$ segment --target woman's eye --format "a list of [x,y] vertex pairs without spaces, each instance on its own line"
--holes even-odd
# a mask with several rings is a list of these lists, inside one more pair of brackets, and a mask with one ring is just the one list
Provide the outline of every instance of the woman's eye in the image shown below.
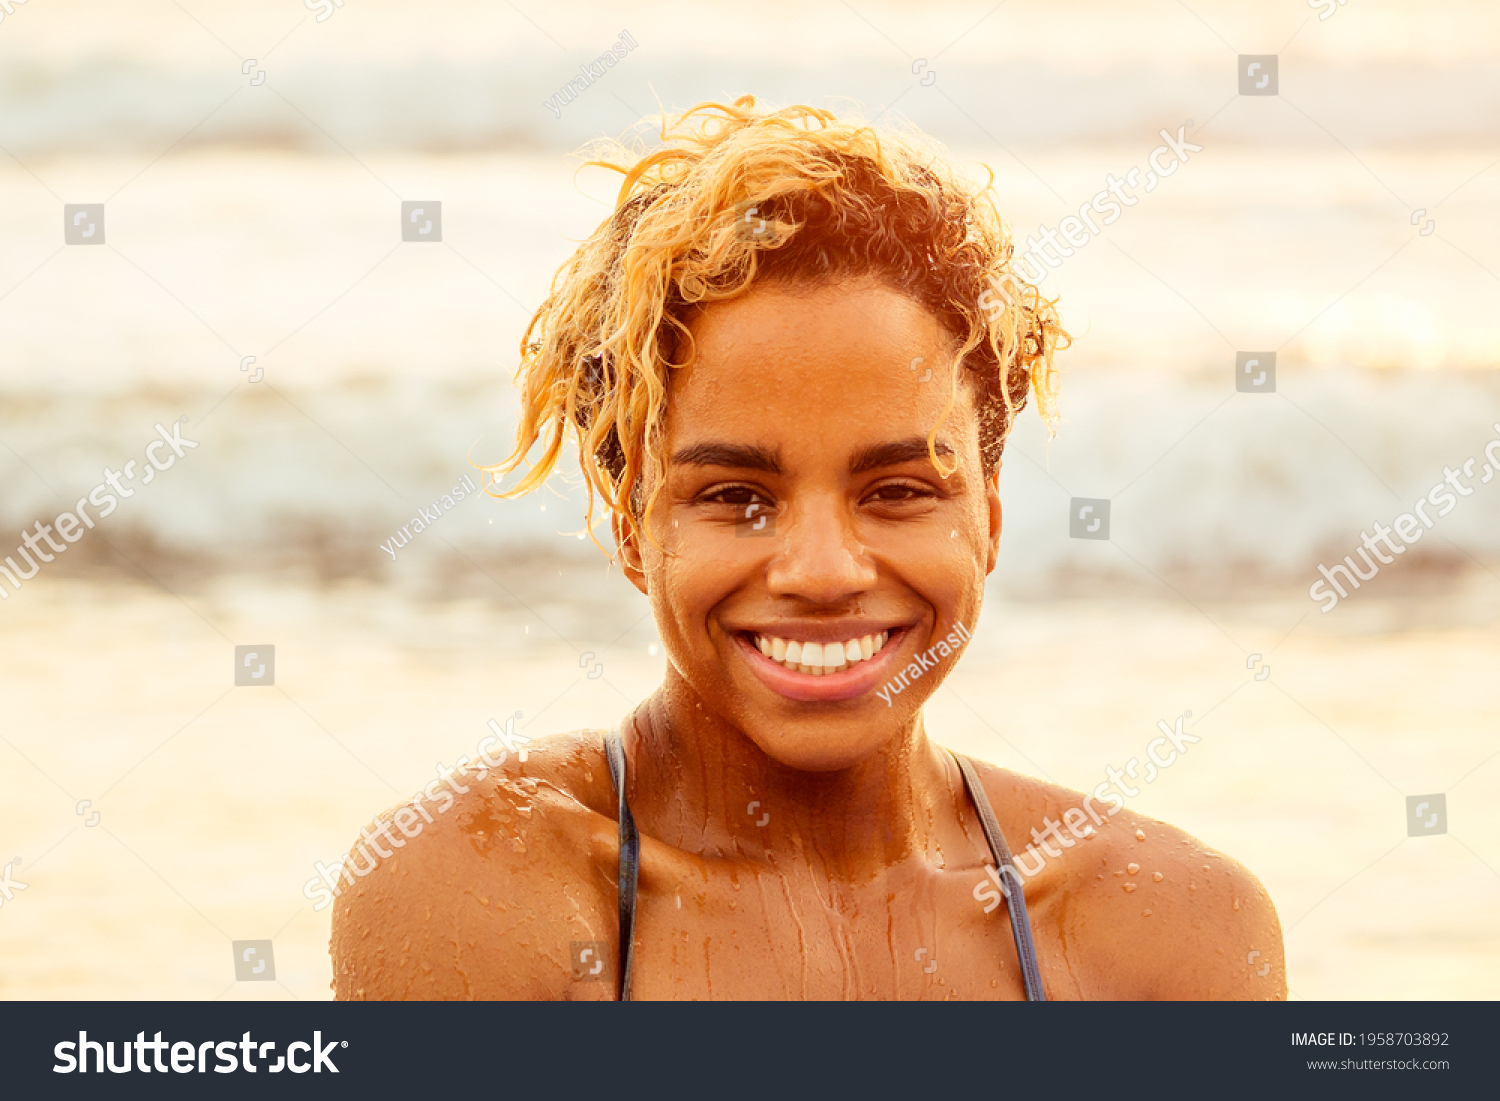
[[914,485],[896,483],[878,487],[870,496],[871,500],[882,502],[895,502],[922,499],[935,496],[930,490]]
[[732,486],[713,491],[705,496],[703,500],[710,503],[744,506],[754,503],[759,503],[765,507],[770,507],[770,502],[764,495],[749,487],[739,486]]

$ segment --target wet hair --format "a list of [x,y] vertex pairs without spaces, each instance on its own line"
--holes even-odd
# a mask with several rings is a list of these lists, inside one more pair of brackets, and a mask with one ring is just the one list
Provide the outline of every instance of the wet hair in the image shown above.
[[[1052,301],[1013,274],[1011,239],[991,200],[992,190],[966,181],[919,135],[899,136],[804,105],[759,113],[748,94],[730,105],[704,103],[661,125],[661,147],[647,154],[605,141],[587,163],[623,174],[615,210],[555,273],[548,296],[533,316],[520,345],[521,412],[513,454],[488,469],[496,481],[525,463],[528,470],[501,498],[521,495],[545,483],[570,435],[576,440],[592,528],[596,492],[629,534],[640,534],[667,472],[664,441],[670,370],[691,363],[693,344],[688,326],[699,309],[744,293],[755,282],[812,283],[873,276],[928,308],[954,340],[948,403],[929,436],[931,459],[945,477],[934,441],[966,379],[978,410],[981,459],[987,472],[995,469],[1015,418],[1032,393],[1051,437],[1058,419],[1053,351],[1070,343]],[[643,505],[646,470],[654,472],[655,489]],[[537,440],[544,441],[539,459],[528,461]]]

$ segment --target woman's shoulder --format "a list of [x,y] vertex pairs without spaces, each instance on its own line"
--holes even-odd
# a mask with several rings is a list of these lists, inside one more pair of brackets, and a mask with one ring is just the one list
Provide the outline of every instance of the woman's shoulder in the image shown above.
[[1280,924],[1268,892],[1246,867],[1182,829],[1125,808],[1122,799],[1104,800],[982,762],[973,762],[1021,873],[1032,920],[1068,943],[1084,996],[1109,998],[1284,999],[1285,979]]
[[494,766],[476,762],[445,772],[415,796],[382,812],[357,838],[347,858],[333,915],[334,990],[340,999],[549,998],[566,989],[571,976],[568,943],[612,937],[614,881],[603,882],[597,872],[615,861],[616,847],[613,794],[600,731],[578,731],[530,741],[522,752],[493,754]]

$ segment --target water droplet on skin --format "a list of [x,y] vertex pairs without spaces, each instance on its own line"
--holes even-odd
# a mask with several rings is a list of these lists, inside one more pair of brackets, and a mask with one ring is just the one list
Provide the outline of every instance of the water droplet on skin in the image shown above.
[[1136,884],[1127,882],[1121,886],[1123,890],[1128,893],[1133,892],[1136,888]]
[[1163,881],[1164,877],[1162,873],[1158,872],[1153,874],[1153,882],[1159,882]]
[[1209,865],[1203,865],[1202,870],[1206,872],[1211,870]]
[[524,854],[526,852],[526,848],[521,838],[517,837],[513,837],[511,840],[511,847],[515,852]]
[[487,907],[490,905],[489,899],[483,896],[479,896],[478,900],[482,903],[481,904]]
[[1240,905],[1238,899],[1233,899],[1233,911],[1240,911]]
[[1147,917],[1151,916],[1152,912],[1151,910],[1146,910],[1142,912],[1142,917]]
[[1140,868],[1140,864],[1132,862],[1127,867],[1127,873],[1132,876],[1136,875]]
[[680,895],[675,896],[676,900],[676,908],[681,910],[682,906],[682,902]]
[[1117,871],[1113,874],[1117,877],[1120,877],[1124,875],[1124,871]]
[[1138,829],[1135,834],[1137,841],[1145,841],[1145,835],[1143,830]]

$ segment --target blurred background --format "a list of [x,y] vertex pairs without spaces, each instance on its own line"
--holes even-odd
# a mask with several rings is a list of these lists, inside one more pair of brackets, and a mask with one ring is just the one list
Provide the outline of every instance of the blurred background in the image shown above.
[[[765,104],[807,103],[920,130],[994,182],[999,209],[1021,237],[1053,226],[1179,130],[1202,148],[1049,277],[1077,343],[1061,356],[1063,425],[1053,442],[1029,410],[1011,439],[1001,479],[1007,528],[975,642],[926,713],[933,737],[964,752],[1077,789],[1092,789],[1185,711],[1198,742],[1128,805],[1182,827],[1252,868],[1277,902],[1293,998],[1496,998],[1500,987],[1500,595],[1500,483],[1479,484],[1500,412],[1500,9],[1482,0],[1418,7],[1395,0],[875,2],[605,5],[372,0],[29,0],[0,17],[0,533],[0,557],[134,459],[134,494],[16,590],[0,577],[0,858],[0,998],[330,998],[329,910],[315,911],[302,886],[378,811],[414,791],[512,715],[527,736],[613,724],[658,684],[664,660],[645,603],[587,540],[576,479],[514,503],[469,494],[392,557],[380,546],[461,479],[507,454],[515,423],[514,350],[555,269],[610,210],[618,177],[582,166],[581,146],[672,110],[752,92]],[[1469,460],[1473,490],[1415,546],[1325,615],[1307,593],[1319,573]],[[636,46],[566,106],[546,103],[625,32]],[[272,940],[275,981],[236,981],[235,940]],[[145,447],[174,424],[196,446],[144,484]],[[1074,497],[1110,501],[1108,540],[1069,537]],[[1236,390],[1240,352],[1275,353],[1274,392]],[[403,241],[402,202],[439,210],[438,239]],[[1274,55],[1276,85],[1240,95],[1241,55]],[[270,680],[235,686],[236,646],[274,654]]]

